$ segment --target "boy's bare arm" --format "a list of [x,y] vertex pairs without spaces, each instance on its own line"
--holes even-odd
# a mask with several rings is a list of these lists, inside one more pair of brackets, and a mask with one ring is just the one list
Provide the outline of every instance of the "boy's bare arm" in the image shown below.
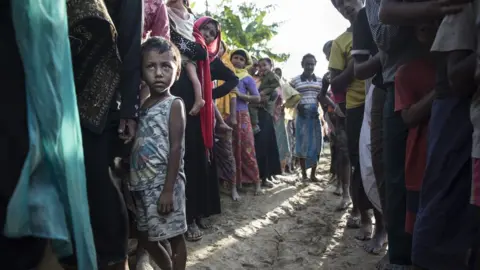
[[377,73],[382,71],[382,67],[380,57],[380,53],[379,51],[376,55],[364,61],[359,57],[355,57],[354,60],[354,72],[355,78],[359,79],[360,80],[366,80],[372,77]]
[[417,126],[421,123],[429,119],[433,102],[435,98],[435,90],[433,90],[419,101],[406,109],[402,110],[401,114],[404,122],[408,127],[412,128]]
[[173,192],[174,185],[176,181],[180,167],[181,159],[181,154],[185,132],[186,118],[185,106],[181,100],[178,99],[173,101],[171,111],[169,122],[169,134],[170,148],[168,164],[166,179],[163,191],[168,192]]
[[348,88],[348,87],[353,80],[354,78],[354,63],[353,59],[351,59],[348,64],[346,68],[344,70],[330,69],[331,75],[331,86],[333,91],[343,91]]
[[406,2],[399,0],[381,0],[381,5],[379,13],[380,21],[386,24],[401,25],[413,25],[424,22],[429,22],[437,19],[441,19],[446,15],[459,13],[463,9],[464,3],[472,1],[470,0],[434,0],[419,2]]
[[465,50],[463,51],[454,51],[449,53],[448,58],[448,63],[447,67],[448,73],[448,77],[450,85],[456,94],[460,96],[467,96],[471,94],[475,91],[475,79],[474,79],[476,63],[476,54],[471,51]]

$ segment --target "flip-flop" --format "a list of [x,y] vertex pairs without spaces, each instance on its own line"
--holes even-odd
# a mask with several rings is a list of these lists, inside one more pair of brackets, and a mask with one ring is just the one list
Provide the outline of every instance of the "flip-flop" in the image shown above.
[[196,242],[202,239],[203,237],[203,233],[198,227],[196,224],[191,224],[193,225],[188,225],[188,228],[186,234],[185,232],[185,237],[187,241],[192,242]]

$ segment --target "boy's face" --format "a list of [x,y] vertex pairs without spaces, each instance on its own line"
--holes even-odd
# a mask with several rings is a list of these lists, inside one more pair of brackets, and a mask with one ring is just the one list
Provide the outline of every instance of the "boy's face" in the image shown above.
[[178,62],[181,59],[177,59],[171,51],[167,51],[162,53],[152,50],[145,53],[144,54],[142,62],[142,74],[143,80],[147,85],[150,89],[150,93],[161,93],[170,88],[179,76]]
[[231,57],[231,61],[234,67],[238,69],[242,69],[245,68],[246,63],[246,59],[243,56],[236,54]]
[[354,21],[358,13],[363,6],[362,2],[359,0],[332,0],[340,14],[346,19],[352,22]]
[[283,76],[282,71],[282,70],[278,68],[274,70],[275,74],[281,78],[282,78],[282,74]]
[[418,40],[418,41],[424,45],[429,48],[431,47],[435,39],[436,34],[438,29],[438,27],[436,23],[424,23],[426,24],[421,24],[416,26],[415,29],[415,33]]
[[272,67],[270,63],[268,61],[264,60],[263,60],[259,62],[259,71],[262,75],[263,74],[268,71],[271,71]]
[[315,68],[316,64],[316,60],[312,57],[308,57],[306,58],[305,58],[302,64],[302,66],[306,75],[310,75],[314,73]]

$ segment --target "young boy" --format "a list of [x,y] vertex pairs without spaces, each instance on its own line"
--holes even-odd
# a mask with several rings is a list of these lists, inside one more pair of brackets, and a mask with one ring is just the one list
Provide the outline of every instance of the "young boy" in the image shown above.
[[[139,234],[139,245],[145,249],[162,269],[186,269],[186,247],[183,235],[187,230],[185,199],[185,177],[183,160],[184,152],[184,142],[186,115],[185,107],[181,99],[171,95],[169,89],[178,78],[180,74],[181,58],[179,51],[171,42],[159,37],[154,37],[148,39],[142,46],[142,78],[150,90],[150,96],[144,103],[141,109],[137,134],[132,148],[130,177],[128,185],[136,205],[136,221]],[[169,240],[172,250],[172,260],[167,252],[158,242],[164,240]]]
[[[359,143],[361,127],[363,121],[365,97],[365,85],[364,81],[355,79],[353,68],[354,67],[351,53],[352,47],[352,26],[347,31],[342,34],[333,41],[329,63],[329,67],[331,74],[331,83],[333,91],[338,91],[346,90],[346,128],[350,163],[353,168],[351,176],[351,186],[353,207],[352,212],[347,224],[351,228],[361,228],[357,238],[360,240],[369,240],[372,236],[372,222],[367,210],[373,208],[364,191],[360,170],[359,157]],[[357,0],[350,1],[334,0],[333,4],[344,17],[352,23],[354,22],[358,13],[362,7],[362,3]],[[349,183],[344,183],[344,195],[339,208],[345,208],[349,205],[348,190]],[[360,215],[360,225],[358,221]],[[350,180],[346,177],[345,181]]]
[[419,193],[421,188],[426,162],[428,124],[432,103],[435,97],[434,91],[435,83],[435,68],[433,56],[428,51],[434,39],[437,27],[432,23],[430,24],[422,24],[415,27],[415,31],[416,37],[421,44],[424,45],[425,53],[422,57],[416,59],[398,68],[395,80],[395,111],[400,111],[403,120],[409,129],[406,147],[405,176],[405,181],[407,192],[407,208],[405,229],[407,233],[413,234],[413,229],[419,204]]

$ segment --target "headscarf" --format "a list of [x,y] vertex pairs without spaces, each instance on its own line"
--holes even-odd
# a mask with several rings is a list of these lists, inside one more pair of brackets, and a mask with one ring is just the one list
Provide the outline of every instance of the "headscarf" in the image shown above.
[[[220,48],[221,36],[220,26],[218,22],[212,18],[204,16],[195,21],[193,33],[197,43],[207,50],[208,54],[208,60],[201,60],[197,61],[197,74],[203,90],[203,97],[205,101],[205,106],[200,110],[201,128],[205,147],[210,150],[213,146],[214,113],[212,93],[213,88],[212,83],[210,67],[210,64],[216,57]],[[206,44],[206,42],[200,31],[201,27],[211,22],[215,22],[218,26],[218,32],[217,36],[210,44]]]
[[[230,103],[232,98],[236,98],[236,94],[233,91],[229,93],[229,94],[215,100],[216,105],[218,110],[224,118],[228,117],[231,113]],[[224,48],[224,53],[220,58],[224,65],[228,68],[233,72],[235,71],[235,67],[233,65],[230,60],[230,53],[228,47],[224,41],[221,41],[221,44]],[[225,81],[218,81],[218,86],[222,85]]]
[[245,49],[240,48],[235,50],[230,54],[230,60],[233,55],[238,54],[244,56],[246,59],[245,67],[242,69],[235,68],[234,72],[235,72],[236,75],[240,80],[250,75],[248,71],[253,62],[249,54]]

